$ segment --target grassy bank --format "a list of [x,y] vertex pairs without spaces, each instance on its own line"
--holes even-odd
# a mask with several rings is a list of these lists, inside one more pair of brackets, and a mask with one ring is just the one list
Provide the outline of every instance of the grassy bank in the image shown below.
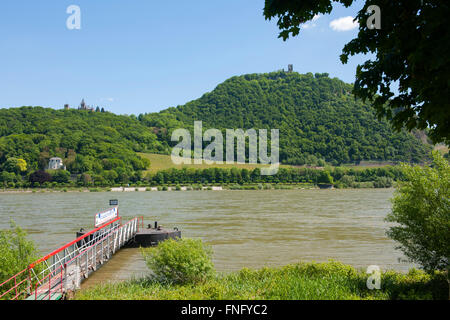
[[177,300],[188,299],[214,300],[231,299],[295,300],[324,299],[340,300],[379,299],[385,300],[394,299],[448,299],[448,287],[444,274],[429,275],[417,270],[412,270],[407,274],[390,271],[381,274],[381,290],[369,290],[365,284],[369,275],[348,265],[333,261],[326,263],[300,263],[277,268],[264,268],[257,270],[245,269],[225,275],[219,274],[200,283],[174,284],[159,281],[151,277],[116,283],[109,283],[78,292],[73,298],[80,300],[158,300],[173,299]]
[[[294,190],[315,189],[319,189],[319,186],[313,183],[278,183],[274,184],[268,183],[261,183],[255,184],[251,183],[247,184],[227,183],[229,184],[173,184],[151,185],[114,186],[108,187],[90,187],[92,188],[74,187],[34,188],[1,188],[0,193],[44,193],[67,192],[143,192],[166,191],[181,191],[230,190]],[[373,183],[361,182],[350,187],[339,185],[334,185],[334,188],[343,189],[374,189],[375,187]]]

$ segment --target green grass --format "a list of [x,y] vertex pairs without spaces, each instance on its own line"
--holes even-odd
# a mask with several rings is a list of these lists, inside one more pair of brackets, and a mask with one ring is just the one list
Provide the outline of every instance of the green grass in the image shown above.
[[448,299],[448,288],[445,275],[439,273],[432,276],[413,269],[407,274],[390,271],[381,274],[381,290],[369,290],[366,286],[367,274],[352,267],[335,261],[331,261],[327,263],[299,263],[276,268],[264,268],[257,270],[246,269],[228,274],[220,274],[201,283],[177,285],[158,281],[151,277],[136,279],[124,282],[103,284],[92,288],[77,292],[73,299],[86,300],[161,300],[169,299],[180,300],[188,299],[213,300],[233,299],[244,300],[260,299],[265,300],[315,300],[396,299]]
[[[138,153],[138,155],[151,161],[150,167],[146,172],[156,173],[157,171],[173,168],[179,169],[186,168],[204,169],[211,168],[226,168],[230,169],[234,167],[241,169],[245,169],[252,170],[258,168],[268,167],[270,165],[254,164],[216,164],[210,165],[203,162],[202,164],[189,164],[177,165],[173,163],[170,155],[155,154],[149,153]],[[280,165],[280,167],[291,167],[284,165]]]

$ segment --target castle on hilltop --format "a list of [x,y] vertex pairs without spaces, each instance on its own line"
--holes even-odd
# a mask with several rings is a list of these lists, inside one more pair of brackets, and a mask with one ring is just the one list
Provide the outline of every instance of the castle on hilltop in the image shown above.
[[[84,110],[92,112],[105,112],[105,110],[102,106],[101,110],[99,106],[97,106],[94,110],[94,107],[89,106],[85,103],[84,98],[83,98],[78,108],[76,109],[80,110]],[[64,107],[65,110],[69,110],[70,108],[69,104],[65,104]]]
[[94,111],[94,108],[87,105],[86,104],[84,100],[84,97],[81,102],[79,108],[78,106],[78,110],[81,110]]

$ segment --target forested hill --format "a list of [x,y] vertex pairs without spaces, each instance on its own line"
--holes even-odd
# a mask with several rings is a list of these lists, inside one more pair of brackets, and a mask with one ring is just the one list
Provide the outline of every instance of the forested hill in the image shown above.
[[[157,137],[150,129],[144,126],[134,116],[121,116],[106,112],[92,112],[76,110],[55,110],[50,108],[34,107],[22,107],[20,108],[0,109],[0,171],[5,170],[20,173],[43,169],[47,166],[50,157],[59,157],[63,159],[68,171],[72,173],[98,173],[106,171],[116,178],[121,177],[125,179],[132,178],[140,171],[146,169],[149,165],[148,160],[140,158],[135,152],[158,152],[163,149]],[[18,170],[15,162],[18,158],[25,160],[26,168]]]
[[[312,163],[317,159],[324,159],[335,164],[354,162],[364,160],[422,162],[428,155],[430,147],[425,145],[411,134],[405,132],[395,133],[386,121],[379,121],[376,117],[374,111],[370,106],[355,98],[351,93],[352,86],[336,78],[332,79],[326,74],[312,74],[286,73],[281,71],[265,74],[254,74],[232,77],[216,87],[212,92],[205,94],[200,98],[178,107],[166,109],[157,115],[161,119],[169,115],[186,124],[192,125],[194,120],[202,120],[204,127],[231,128],[280,129],[280,157],[283,163],[297,164]],[[155,118],[155,114],[147,114],[141,119]]]
[[[171,131],[178,128],[192,128],[194,120],[202,120],[204,128],[211,127],[222,129],[231,128],[280,129],[280,160],[285,163],[296,164],[319,164],[324,160],[333,164],[356,162],[360,160],[400,161],[421,162],[426,159],[431,148],[407,132],[395,133],[386,122],[377,120],[371,107],[354,98],[351,93],[351,86],[337,79],[331,79],[325,74],[276,73],[247,75],[231,78],[200,98],[185,105],[155,113],[143,114],[137,116],[117,115],[107,112],[90,112],[82,110],[60,110],[38,107],[28,107],[0,109],[0,171],[14,172],[23,175],[46,167],[50,157],[61,157],[69,172],[77,174],[86,173],[92,176],[101,174],[111,181],[139,180],[141,172],[148,168],[148,160],[141,158],[136,152],[170,154],[170,146],[175,144],[170,141]],[[23,159],[26,166],[21,165]]]

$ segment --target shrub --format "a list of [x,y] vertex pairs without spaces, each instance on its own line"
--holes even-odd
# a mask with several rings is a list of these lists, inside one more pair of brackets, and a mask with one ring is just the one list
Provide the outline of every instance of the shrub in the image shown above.
[[375,188],[388,188],[392,187],[393,183],[393,182],[392,178],[386,177],[377,177],[373,183]]
[[159,280],[172,283],[181,284],[202,282],[214,275],[214,266],[211,259],[212,251],[210,247],[206,245],[199,239],[180,239],[176,240],[170,239],[158,244],[159,247],[143,250],[143,255],[147,265],[154,273]]
[[[27,266],[38,258],[36,249],[32,241],[27,239],[27,234],[11,220],[11,226],[9,230],[0,230],[0,283],[4,282],[12,276],[28,267]],[[15,282],[7,282],[1,289],[5,291],[13,286]],[[26,272],[20,275],[17,282],[22,281],[27,276]],[[24,290],[27,284],[25,283],[20,287],[18,288],[18,292]]]
[[43,170],[38,170],[31,174],[29,178],[29,181],[35,185],[39,184],[40,185],[46,182],[48,182],[52,181],[52,177],[50,174]]
[[450,252],[450,168],[448,162],[437,152],[433,152],[433,164],[428,167],[402,165],[406,180],[400,183],[392,201],[393,205],[392,212],[388,215],[386,220],[397,224],[388,230],[388,236],[400,243],[399,247],[410,260],[418,263],[425,271],[432,272],[439,270],[449,272],[450,266],[449,262]]

